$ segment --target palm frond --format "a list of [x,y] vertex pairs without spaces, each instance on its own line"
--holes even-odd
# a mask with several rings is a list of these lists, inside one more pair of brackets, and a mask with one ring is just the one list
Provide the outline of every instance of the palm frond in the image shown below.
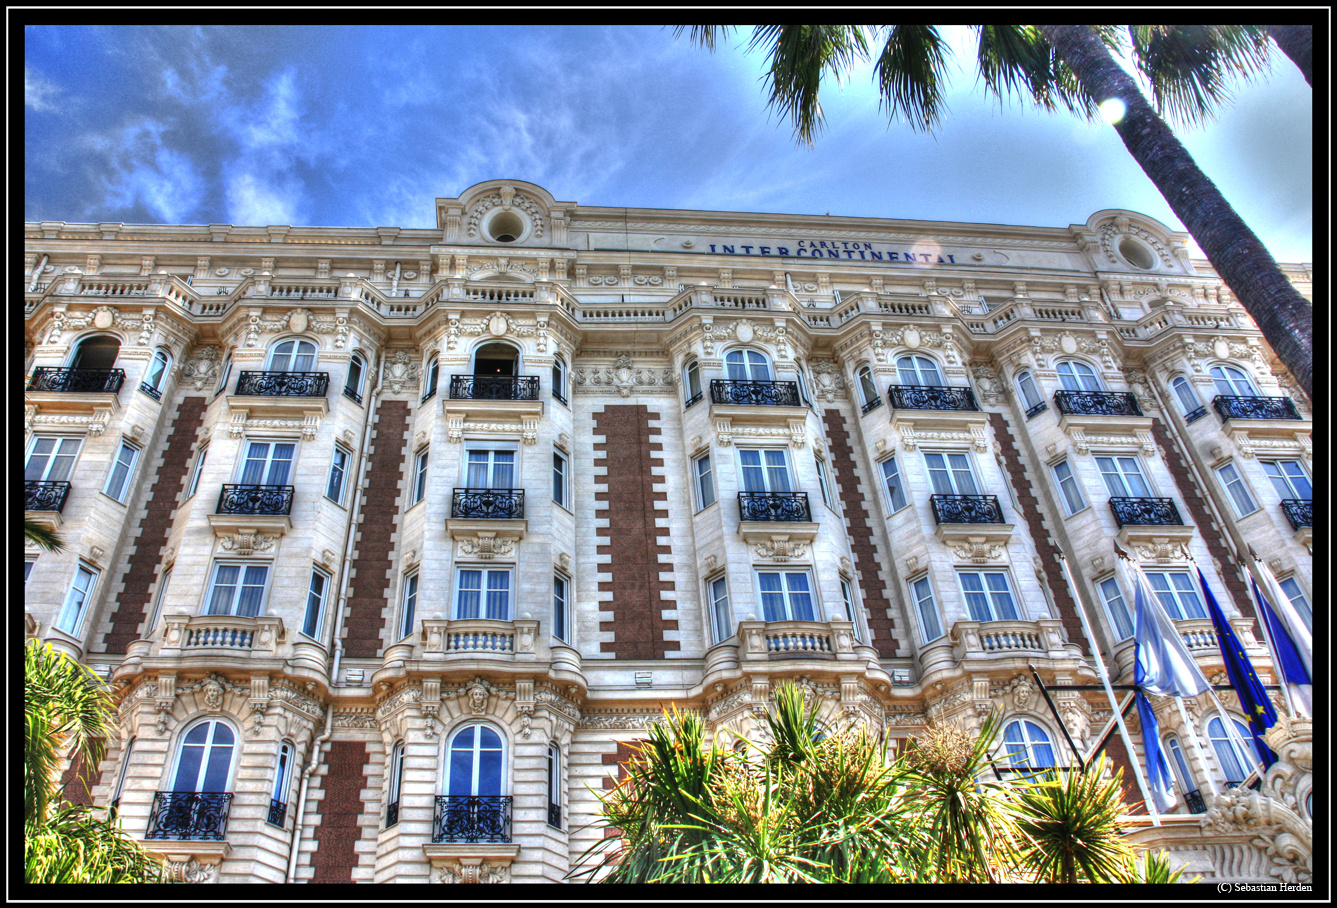
[[1160,113],[1187,125],[1199,124],[1210,118],[1217,108],[1230,100],[1230,85],[1237,78],[1248,78],[1266,69],[1270,42],[1265,28],[1261,26],[1222,26],[1200,25],[1150,26],[1128,26],[1134,62],[1151,87],[1153,104]]
[[949,47],[934,27],[921,25],[893,25],[888,28],[887,37],[876,64],[876,75],[882,105],[890,119],[901,117],[915,130],[930,132],[937,126],[945,109],[946,67]]
[[1023,865],[1041,882],[1079,882],[1110,883],[1131,882],[1130,864],[1136,855],[1123,837],[1125,830],[1120,818],[1127,813],[1121,771],[1109,775],[1107,758],[1103,757],[1085,769],[1052,770],[1021,788],[1018,797],[1018,824],[1027,837],[1022,850]]
[[673,27],[673,34],[675,38],[679,38],[687,31],[689,41],[711,52],[715,50],[717,42],[727,38],[737,27],[729,25],[721,26],[698,25],[688,26],[681,25]]
[[54,813],[46,824],[25,826],[25,882],[38,884],[65,883],[157,883],[165,881],[165,867],[162,860],[148,852],[126,835],[115,821],[99,817],[88,807],[68,807]]
[[64,551],[64,542],[61,536],[54,530],[25,517],[24,522],[24,533],[25,541],[31,542],[49,551],[56,552]]
[[810,146],[825,127],[825,120],[819,99],[819,91],[823,77],[829,73],[841,82],[857,63],[870,59],[867,31],[861,26],[769,25],[755,27],[748,50],[766,50],[769,68],[765,77],[770,91],[768,106],[793,122],[798,142]]

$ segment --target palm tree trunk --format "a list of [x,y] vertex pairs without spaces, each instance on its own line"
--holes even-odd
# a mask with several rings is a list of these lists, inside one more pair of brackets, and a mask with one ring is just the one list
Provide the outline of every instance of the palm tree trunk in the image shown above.
[[1308,84],[1312,87],[1312,25],[1270,25],[1265,27],[1273,41],[1292,61],[1300,70]]
[[1037,26],[1090,95],[1099,100],[1117,98],[1127,107],[1123,119],[1114,126],[1128,149],[1206,254],[1217,273],[1239,299],[1283,363],[1312,400],[1312,307],[1287,279],[1265,247],[1233,209],[1146,100],[1130,76],[1119,67],[1099,37],[1088,26]]

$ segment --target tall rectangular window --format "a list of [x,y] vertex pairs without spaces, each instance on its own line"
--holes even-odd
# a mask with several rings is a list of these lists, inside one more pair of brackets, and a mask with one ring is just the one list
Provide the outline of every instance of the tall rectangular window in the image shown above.
[[547,751],[547,782],[548,812],[548,825],[561,829],[561,753],[559,747],[554,743],[549,743]]
[[827,507],[831,507],[831,502],[828,484],[825,462],[820,458],[815,458],[816,470],[819,482],[819,487],[823,502]]
[[947,453],[925,452],[924,456],[934,494],[945,495],[979,495],[979,488],[974,476],[969,456],[964,453]]
[[942,636],[941,623],[934,599],[931,584],[927,575],[911,582],[910,586],[914,597],[921,630],[922,642],[928,643]]
[[700,456],[693,461],[695,480],[697,495],[698,510],[704,509],[716,501],[710,458],[708,453]]
[[116,501],[124,503],[129,486],[129,480],[139,453],[139,449],[128,442],[123,441],[108,477],[104,492]]
[[207,457],[208,450],[207,446],[203,446],[198,451],[186,494],[186,498],[190,498],[196,493]]
[[1134,457],[1097,457],[1096,461],[1111,497],[1137,497],[1142,498],[1153,497],[1150,487],[1145,480],[1138,459]]
[[1009,586],[1007,574],[1000,572],[975,572],[959,571],[958,574],[969,612],[973,620],[984,622],[1003,620],[1019,620],[1019,615]]
[[568,611],[568,579],[560,574],[554,574],[553,583],[553,636],[558,640],[564,643],[570,643],[568,624],[569,620]]
[[77,565],[75,574],[62,609],[56,623],[57,628],[73,636],[78,636],[92,591],[100,572],[81,562]]
[[894,457],[881,462],[881,468],[884,478],[884,482],[888,497],[889,504],[893,513],[905,507],[908,503],[896,461]]
[[24,561],[24,583],[25,587],[30,578],[35,562],[30,559]]
[[1284,500],[1289,499],[1312,500],[1312,484],[1303,466],[1297,461],[1260,461],[1279,497]]
[[1312,631],[1312,609],[1297,581],[1292,577],[1279,582],[1280,588],[1286,595],[1308,628]]
[[792,491],[785,449],[740,449],[738,453],[742,470],[743,490],[749,492],[785,493]]
[[1171,619],[1176,620],[1199,619],[1208,617],[1197,591],[1196,581],[1192,575],[1185,573],[1171,573],[1147,572],[1146,576],[1151,583],[1153,595],[1157,597]]
[[215,568],[209,592],[205,615],[231,615],[243,617],[256,617],[261,613],[268,576],[268,565],[217,563]]
[[154,630],[160,618],[167,592],[173,567],[169,566],[163,570],[159,583],[148,625],[145,630],[146,634]]
[[568,503],[567,483],[568,479],[568,462],[566,457],[558,451],[553,452],[553,500],[556,504],[566,507]]
[[238,482],[247,485],[287,485],[290,476],[296,448],[294,443],[251,441],[249,445]]
[[780,572],[758,571],[757,575],[763,608],[764,620],[768,622],[785,621],[816,621],[816,613],[813,600],[810,574],[805,571],[792,571]]
[[343,501],[349,463],[351,458],[351,453],[341,445],[335,444],[330,472],[327,484],[326,497],[342,506]]
[[733,635],[734,629],[731,615],[726,577],[722,575],[707,581],[710,616],[713,638],[713,642],[718,644]]
[[861,641],[862,637],[859,623],[856,617],[853,592],[850,583],[842,578],[841,583],[842,596],[847,620],[853,624],[853,630],[855,638]]
[[1242,516],[1251,513],[1257,509],[1237,469],[1233,463],[1229,462],[1216,468],[1217,475],[1231,500],[1236,516]]
[[428,451],[425,447],[416,456],[414,480],[410,504],[415,504],[423,499],[425,495],[425,488],[427,479]]
[[1085,508],[1086,505],[1077,482],[1068,462],[1065,460],[1053,465],[1052,469],[1060,490],[1067,514],[1072,515]]
[[503,621],[512,621],[510,611],[511,569],[460,568],[457,572],[457,595],[455,619],[460,620],[483,619]]
[[316,567],[312,572],[302,627],[302,634],[312,638],[317,638],[323,619],[325,604],[327,599],[330,575]]
[[77,438],[39,437],[33,439],[25,466],[24,481],[38,481],[59,482],[68,481],[80,449],[82,440]]
[[1132,617],[1117,581],[1113,577],[1097,583],[1116,634],[1116,640],[1123,640],[1133,636],[1134,630]]
[[400,630],[400,638],[408,637],[413,630],[418,590],[419,575],[416,571],[405,576],[402,595]]
[[474,449],[467,452],[465,485],[469,488],[478,489],[509,489],[516,488],[516,452],[512,450],[490,450]]

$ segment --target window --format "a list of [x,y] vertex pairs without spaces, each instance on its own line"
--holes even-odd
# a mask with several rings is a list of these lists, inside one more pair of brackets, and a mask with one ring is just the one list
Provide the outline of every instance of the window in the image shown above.
[[316,362],[316,346],[309,341],[293,339],[282,342],[274,347],[269,355],[267,371],[276,372],[311,372]]
[[196,493],[207,456],[208,448],[206,446],[199,448],[191,475],[187,491],[186,498],[190,498]]
[[166,379],[171,362],[171,357],[163,348],[157,348],[147,370],[141,387],[156,399],[160,398],[161,392]]
[[1199,597],[1193,577],[1186,573],[1169,573],[1147,572],[1147,577],[1152,586],[1152,590],[1172,620],[1198,619],[1207,617],[1204,605]]
[[330,579],[330,575],[316,567],[312,572],[308,593],[307,603],[302,625],[302,634],[312,638],[317,638],[323,619],[324,610]]
[[1116,634],[1116,640],[1123,640],[1133,636],[1134,632],[1133,621],[1121,590],[1115,578],[1111,577],[1097,584],[1100,591],[1113,628]]
[[287,793],[295,747],[292,743],[286,740],[281,743],[275,768],[274,781],[271,793],[271,803],[267,822],[280,827],[284,826],[286,814]]
[[1280,587],[1305,623],[1306,627],[1312,631],[1312,610],[1305,596],[1295,578],[1291,577],[1279,582]]
[[1312,484],[1303,466],[1297,461],[1260,461],[1279,497],[1283,500],[1293,499],[1312,500]]
[[771,381],[771,372],[768,360],[764,354],[753,350],[735,350],[728,353],[726,357],[726,367],[729,380],[739,381]]
[[418,590],[419,576],[416,571],[405,576],[403,587],[400,628],[399,637],[402,639],[409,636],[413,630]]
[[172,571],[172,566],[164,568],[160,578],[151,614],[145,630],[145,634],[152,632],[155,628],[161,616],[162,609],[168,588]]
[[823,502],[827,507],[831,507],[831,503],[828,485],[825,463],[821,458],[815,457],[816,472],[819,482],[819,487]]
[[1060,489],[1065,506],[1068,515],[1073,515],[1087,506],[1083,498],[1078,484],[1067,461],[1065,460],[1053,465],[1052,469]]
[[424,448],[416,454],[414,481],[410,501],[410,505],[415,504],[424,498],[427,478],[428,456],[428,449]]
[[129,480],[139,453],[139,449],[127,442],[123,441],[110,471],[103,492],[118,502],[123,503],[129,486]]
[[125,788],[125,784],[135,745],[137,738],[131,737],[121,755],[115,788],[109,817],[114,817],[118,810],[118,806]]
[[40,481],[55,482],[68,481],[80,450],[81,438],[35,437],[30,447],[24,474],[25,481]]
[[555,358],[552,367],[552,393],[554,398],[565,405],[566,403],[566,370],[564,362],[560,356]]
[[698,510],[703,509],[716,501],[709,453],[700,456],[693,460],[697,495]]
[[1248,397],[1259,396],[1258,392],[1247,373],[1235,367],[1226,365],[1215,365],[1210,368],[1210,374],[1212,378],[1218,395]]
[[1028,416],[1034,415],[1031,411],[1038,407],[1043,408],[1044,403],[1036,385],[1032,374],[1028,369],[1017,374],[1015,379],[1023,404]]
[[338,504],[342,505],[349,462],[351,458],[351,453],[341,445],[335,444],[327,486],[326,497]]
[[927,576],[910,582],[911,590],[916,603],[916,607],[919,618],[921,633],[923,644],[942,636],[941,624],[934,600],[931,584]]
[[553,636],[558,640],[564,643],[570,643],[569,629],[568,592],[569,584],[567,578],[560,574],[554,574],[553,583]]
[[899,471],[894,457],[881,462],[881,468],[890,506],[893,513],[905,507],[908,503],[902,481],[899,475]]
[[232,366],[232,355],[230,351],[226,356],[220,374],[219,382],[215,390],[215,395],[223,390],[226,386],[229,379]]
[[842,596],[847,620],[853,624],[853,632],[856,639],[862,641],[862,636],[859,623],[856,618],[853,592],[849,582],[842,578],[840,582],[841,586]]
[[961,453],[947,453],[925,452],[924,456],[934,494],[951,495],[979,495],[978,485],[975,480],[968,455]]
[[287,485],[289,478],[296,445],[292,443],[251,441],[249,445],[239,482],[245,485]]
[[976,621],[985,622],[1001,620],[1021,620],[1009,586],[1006,572],[972,572],[960,571],[958,574],[971,618]]
[[713,639],[716,644],[724,641],[733,635],[734,629],[730,608],[726,576],[722,575],[707,581],[708,598]]
[[554,743],[549,743],[547,750],[547,774],[548,824],[556,829],[561,829],[561,754],[559,746]]
[[859,368],[857,374],[862,410],[864,414],[881,405],[881,400],[874,381],[869,366],[865,365]]
[[351,357],[343,394],[358,403],[362,403],[362,394],[365,372],[365,363],[360,353],[354,353]]
[[1027,720],[1015,720],[1007,724],[1004,731],[1004,750],[1011,766],[1017,769],[1036,769],[1056,766],[1052,744],[1046,731],[1037,724]]
[[425,371],[424,390],[422,401],[426,401],[432,397],[437,393],[439,376],[439,362],[437,356],[432,356],[429,361]]
[[1220,716],[1215,716],[1208,723],[1208,737],[1216,756],[1222,779],[1229,785],[1237,785],[1243,782],[1256,766],[1257,756],[1242,749],[1251,742],[1251,732],[1240,722],[1232,718],[1238,737],[1238,742],[1230,736]]
[[231,615],[243,617],[256,617],[261,612],[268,575],[268,565],[219,563],[215,565],[205,615]]
[[1202,406],[1195,391],[1185,375],[1177,375],[1171,382],[1171,387],[1184,415],[1189,418],[1190,422],[1194,420]]
[[1170,754],[1170,763],[1173,768],[1174,774],[1182,792],[1187,793],[1198,789],[1183,753],[1180,742],[1176,735],[1169,735],[1165,740],[1165,751]]
[[939,386],[944,384],[936,363],[927,357],[906,355],[898,358],[896,362],[899,380],[902,385]]
[[61,612],[56,623],[57,628],[73,636],[78,636],[89,599],[99,574],[97,570],[79,561],[76,571]]
[[33,559],[25,559],[24,566],[24,583],[25,589],[31,575],[35,562]]
[[686,395],[685,409],[702,399],[702,390],[699,366],[697,360],[691,359],[687,363],[684,369],[684,387]]
[[1056,364],[1056,370],[1062,390],[1073,392],[1098,392],[1104,390],[1101,381],[1095,371],[1086,363],[1071,361],[1063,361]]
[[1242,516],[1251,513],[1257,509],[1238,471],[1233,463],[1227,463],[1215,469],[1222,484],[1228,493],[1237,516]]
[[469,450],[467,454],[466,473],[466,487],[478,489],[510,489],[516,487],[515,478],[516,454],[515,450]]
[[[481,725],[467,725],[452,736],[446,768],[446,792],[451,797],[499,796],[503,789],[504,745],[498,733],[490,727]],[[460,807],[462,813],[468,808]]]
[[459,620],[482,619],[502,621],[511,621],[510,608],[511,569],[460,568],[457,572],[457,593],[455,618]]
[[1152,493],[1143,476],[1138,459],[1134,457],[1097,457],[1096,461],[1111,497],[1137,497],[1141,498],[1152,497]]
[[[223,721],[209,720],[193,726],[182,736],[172,786],[172,792],[227,792],[236,737],[232,729]],[[205,818],[192,818],[191,827],[203,824]]]
[[812,406],[808,393],[805,376],[801,365],[796,365],[796,373],[797,385],[800,398],[804,405],[810,407]]
[[402,788],[402,782],[404,758],[404,744],[401,740],[393,745],[389,762],[389,782],[385,828],[397,825]]
[[759,492],[782,493],[791,491],[791,487],[785,449],[739,449],[739,459],[743,476],[743,490],[749,492]]
[[764,620],[768,622],[785,621],[817,621],[811,590],[810,577],[806,571],[773,572],[759,572],[757,574],[763,608]]
[[568,499],[567,492],[567,480],[568,466],[566,457],[554,450],[553,457],[553,502],[566,508]]

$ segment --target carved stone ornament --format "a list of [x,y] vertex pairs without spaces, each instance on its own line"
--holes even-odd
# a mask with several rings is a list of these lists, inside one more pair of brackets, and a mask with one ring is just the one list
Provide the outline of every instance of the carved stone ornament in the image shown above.
[[493,534],[480,532],[475,536],[464,536],[459,539],[460,552],[466,556],[487,560],[499,555],[505,556],[514,553],[515,540],[508,537],[498,537]]
[[447,862],[433,869],[432,883],[459,884],[505,884],[510,882],[510,866],[489,863],[480,859],[464,859],[457,862]]
[[982,541],[971,540],[966,543],[954,547],[953,552],[957,558],[963,561],[968,560],[973,563],[980,564],[1001,558],[1004,551],[1004,545]]
[[167,862],[168,875],[174,882],[191,883],[213,883],[217,882],[219,863],[204,863],[193,857],[184,862],[172,861]]
[[1020,709],[1026,709],[1032,695],[1037,689],[1031,678],[1027,675],[1018,675],[1009,686],[1013,696],[1014,704]]
[[984,404],[990,406],[1001,404],[1004,398],[1002,385],[993,369],[988,366],[975,366],[972,370],[980,400]]
[[405,350],[399,350],[387,359],[384,370],[384,380],[393,393],[400,393],[406,390],[412,391],[418,389],[420,369],[415,357]]
[[181,369],[181,375],[183,383],[188,383],[197,391],[203,390],[216,380],[220,354],[220,348],[212,346],[206,346],[196,349],[192,358],[188,359]]
[[239,532],[232,535],[222,537],[219,544],[221,549],[239,556],[248,556],[256,552],[267,552],[274,547],[276,537],[253,532]]
[[466,687],[470,710],[474,716],[481,716],[485,712],[490,691],[487,686],[480,679],[476,679]]
[[791,541],[784,537],[772,537],[771,540],[758,542],[753,546],[756,557],[773,561],[779,563],[785,563],[792,559],[801,559],[807,557],[808,553],[807,543],[803,541]]

